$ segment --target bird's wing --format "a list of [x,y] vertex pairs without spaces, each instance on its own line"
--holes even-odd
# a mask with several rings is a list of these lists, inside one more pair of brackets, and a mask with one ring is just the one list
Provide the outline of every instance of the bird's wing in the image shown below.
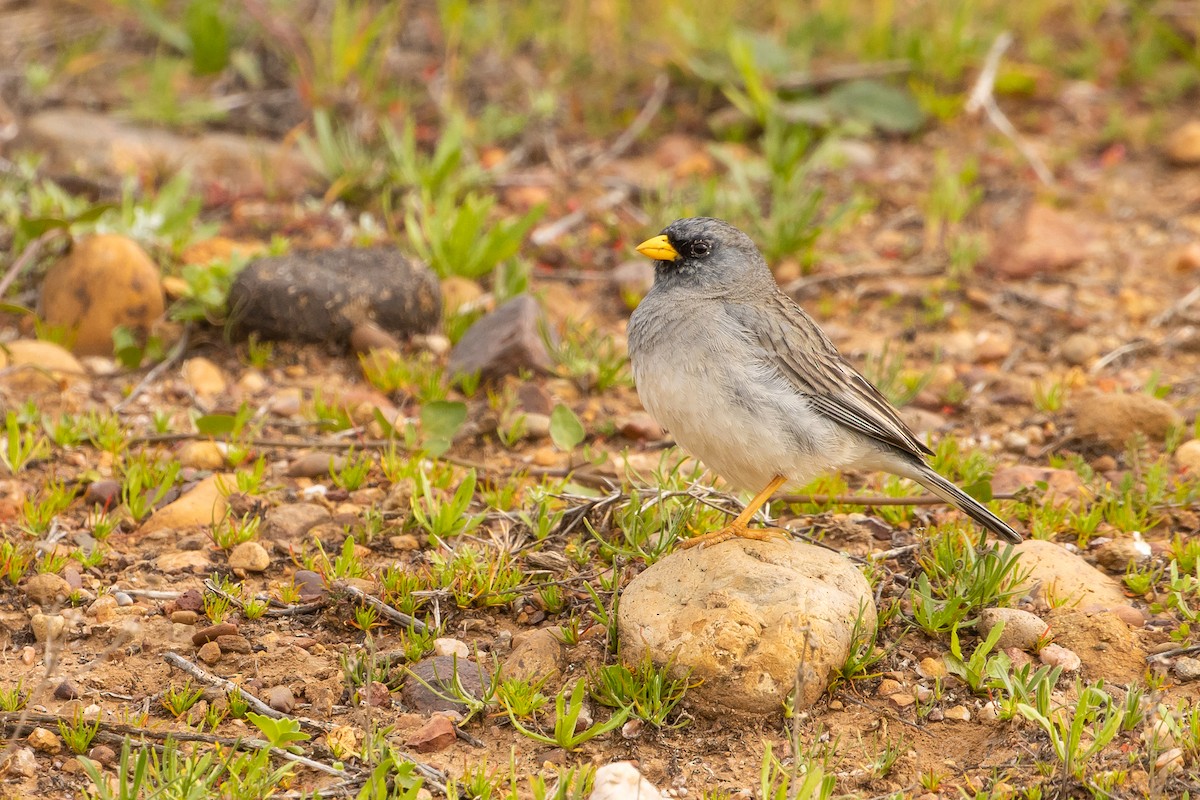
[[797,392],[805,396],[815,410],[836,421],[871,438],[923,460],[931,451],[907,426],[884,396],[848,363],[810,317],[788,297],[780,293],[771,297],[769,313],[739,304],[729,304],[725,308],[743,328],[752,341],[761,346],[764,360],[794,386]]

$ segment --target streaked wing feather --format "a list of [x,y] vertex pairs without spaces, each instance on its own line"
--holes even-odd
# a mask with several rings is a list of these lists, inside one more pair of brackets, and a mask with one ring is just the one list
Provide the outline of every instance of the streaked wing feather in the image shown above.
[[907,426],[884,396],[845,360],[815,323],[789,298],[780,294],[772,298],[773,313],[767,314],[759,310],[749,311],[742,307],[730,307],[730,312],[763,348],[764,358],[802,394],[806,396],[817,411],[856,431],[921,459],[933,453]]

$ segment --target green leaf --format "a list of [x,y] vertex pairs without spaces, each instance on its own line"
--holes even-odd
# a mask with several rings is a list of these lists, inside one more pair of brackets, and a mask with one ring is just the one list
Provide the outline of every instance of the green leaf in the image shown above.
[[550,437],[559,449],[569,452],[582,442],[586,436],[586,432],[581,422],[572,410],[564,404],[557,404],[550,415]]
[[396,434],[395,428],[378,407],[373,407],[373,413],[374,419],[378,422],[386,438],[390,438]]
[[838,115],[869,123],[883,131],[893,133],[912,133],[919,129],[924,122],[924,114],[915,99],[907,90],[870,80],[857,80],[838,85],[827,96],[828,107]]
[[57,217],[36,217],[32,218],[23,218],[18,222],[18,227],[22,235],[30,239],[36,238],[50,230],[57,228],[65,230],[69,229],[70,221],[66,219]]
[[463,402],[441,401],[433,401],[425,404],[422,408],[420,414],[422,429],[427,437],[447,440],[451,440],[465,422],[467,415],[467,407]]
[[119,362],[128,369],[135,369],[140,365],[145,351],[139,343],[135,334],[132,330],[124,326],[118,326],[112,330],[112,337],[114,354]]
[[232,434],[238,425],[237,416],[225,414],[211,414],[201,416],[195,419],[195,423],[198,433],[207,436],[212,436]]
[[985,478],[962,487],[965,492],[972,497],[982,503],[990,502],[994,497],[990,478]]
[[228,65],[230,53],[229,28],[221,14],[221,0],[192,0],[185,13],[185,26],[191,49],[192,71],[197,75],[208,75],[218,73]]
[[448,401],[434,401],[423,405],[420,415],[422,431],[424,435],[422,446],[430,454],[436,457],[442,455],[449,450],[455,435],[464,423],[467,415],[467,409],[465,403]]

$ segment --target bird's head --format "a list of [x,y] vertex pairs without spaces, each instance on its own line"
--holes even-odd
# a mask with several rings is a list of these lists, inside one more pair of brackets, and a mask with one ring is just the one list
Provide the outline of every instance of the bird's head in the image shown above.
[[656,285],[688,287],[719,292],[732,291],[743,293],[756,288],[774,287],[774,280],[761,254],[749,236],[722,220],[703,217],[679,219],[666,227],[660,234],[638,245],[637,252],[656,260]]

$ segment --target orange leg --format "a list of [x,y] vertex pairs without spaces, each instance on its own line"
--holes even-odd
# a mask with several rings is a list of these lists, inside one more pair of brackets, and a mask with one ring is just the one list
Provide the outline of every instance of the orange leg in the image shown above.
[[766,541],[774,537],[786,537],[787,533],[779,529],[768,528],[751,530],[748,526],[754,515],[787,480],[784,476],[775,476],[768,485],[754,497],[734,520],[722,529],[691,538],[681,544],[683,548],[713,545],[734,537],[746,538],[761,541]]

